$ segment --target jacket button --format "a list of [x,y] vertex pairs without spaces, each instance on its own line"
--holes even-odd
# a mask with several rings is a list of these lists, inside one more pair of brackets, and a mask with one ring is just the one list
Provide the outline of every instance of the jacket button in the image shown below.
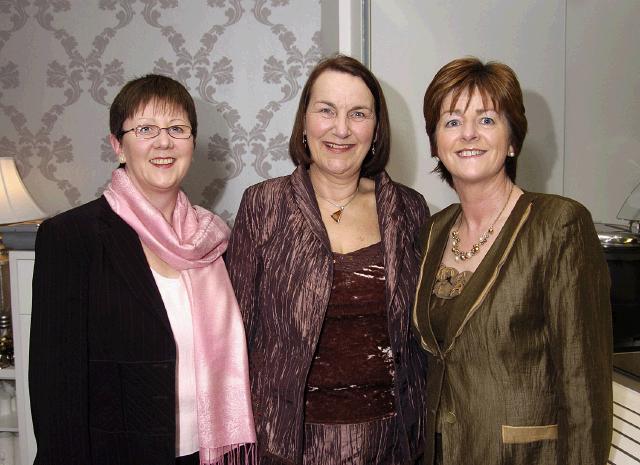
[[453,412],[446,412],[444,419],[446,423],[453,424],[457,421],[456,416]]

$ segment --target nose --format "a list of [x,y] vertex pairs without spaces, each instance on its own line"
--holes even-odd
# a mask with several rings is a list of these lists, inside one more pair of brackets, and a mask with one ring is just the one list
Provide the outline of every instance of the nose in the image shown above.
[[160,133],[156,136],[154,140],[157,147],[170,147],[173,142],[173,138],[169,135],[168,128],[161,128]]
[[336,115],[334,122],[334,133],[337,137],[344,138],[348,137],[350,134],[349,121],[347,115]]
[[472,121],[470,121],[462,126],[462,137],[464,141],[472,140],[476,139],[478,137],[478,133],[476,123]]

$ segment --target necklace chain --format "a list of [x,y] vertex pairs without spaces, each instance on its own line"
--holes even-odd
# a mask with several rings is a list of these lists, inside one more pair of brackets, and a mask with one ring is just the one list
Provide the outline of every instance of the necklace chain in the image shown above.
[[[502,208],[493,221],[486,232],[481,235],[478,242],[472,245],[471,249],[465,252],[460,250],[458,247],[460,240],[458,229],[454,229],[451,231],[452,243],[451,251],[454,256],[456,261],[464,261],[473,257],[479,252],[481,246],[485,244],[494,231],[494,226],[508,205],[515,184],[512,184],[507,198]],[[462,215],[461,213],[458,228],[459,228],[462,221]]]
[[359,186],[358,186],[347,202],[342,205],[337,204],[328,199],[323,197],[316,193],[317,197],[327,202],[338,209],[338,210],[331,214],[331,217],[338,225],[341,221],[342,214],[344,210],[356,197],[359,192]]

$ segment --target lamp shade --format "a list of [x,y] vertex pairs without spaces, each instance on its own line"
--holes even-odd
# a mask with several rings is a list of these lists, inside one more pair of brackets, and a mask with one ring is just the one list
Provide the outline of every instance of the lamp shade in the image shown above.
[[7,224],[43,218],[47,216],[36,204],[23,183],[17,170],[14,158],[10,157],[0,157],[0,224]]

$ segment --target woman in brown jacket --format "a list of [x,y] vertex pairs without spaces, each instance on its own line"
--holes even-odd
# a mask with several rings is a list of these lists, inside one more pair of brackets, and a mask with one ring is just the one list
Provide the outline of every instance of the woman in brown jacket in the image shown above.
[[423,244],[426,251],[421,270],[413,320],[429,359],[427,429],[425,463],[451,465],[475,464],[542,465],[605,465],[611,441],[612,409],[611,359],[612,345],[608,271],[589,212],[577,202],[560,196],[525,192],[515,184],[516,163],[527,129],[520,85],[511,68],[499,63],[484,64],[473,57],[447,63],[435,76],[424,97],[424,113],[433,156],[439,157],[437,170],[459,196],[460,204],[452,205],[430,218]]
[[395,465],[415,463],[422,456],[425,374],[425,358],[410,331],[410,315],[420,257],[414,245],[417,233],[429,212],[422,195],[391,180],[384,170],[389,154],[390,132],[385,100],[377,79],[361,64],[352,58],[340,56],[323,61],[313,70],[303,90],[290,141],[290,153],[298,168],[289,176],[268,180],[245,191],[235,224],[227,257],[231,277],[245,321],[249,346],[251,384],[261,464],[382,464]]

